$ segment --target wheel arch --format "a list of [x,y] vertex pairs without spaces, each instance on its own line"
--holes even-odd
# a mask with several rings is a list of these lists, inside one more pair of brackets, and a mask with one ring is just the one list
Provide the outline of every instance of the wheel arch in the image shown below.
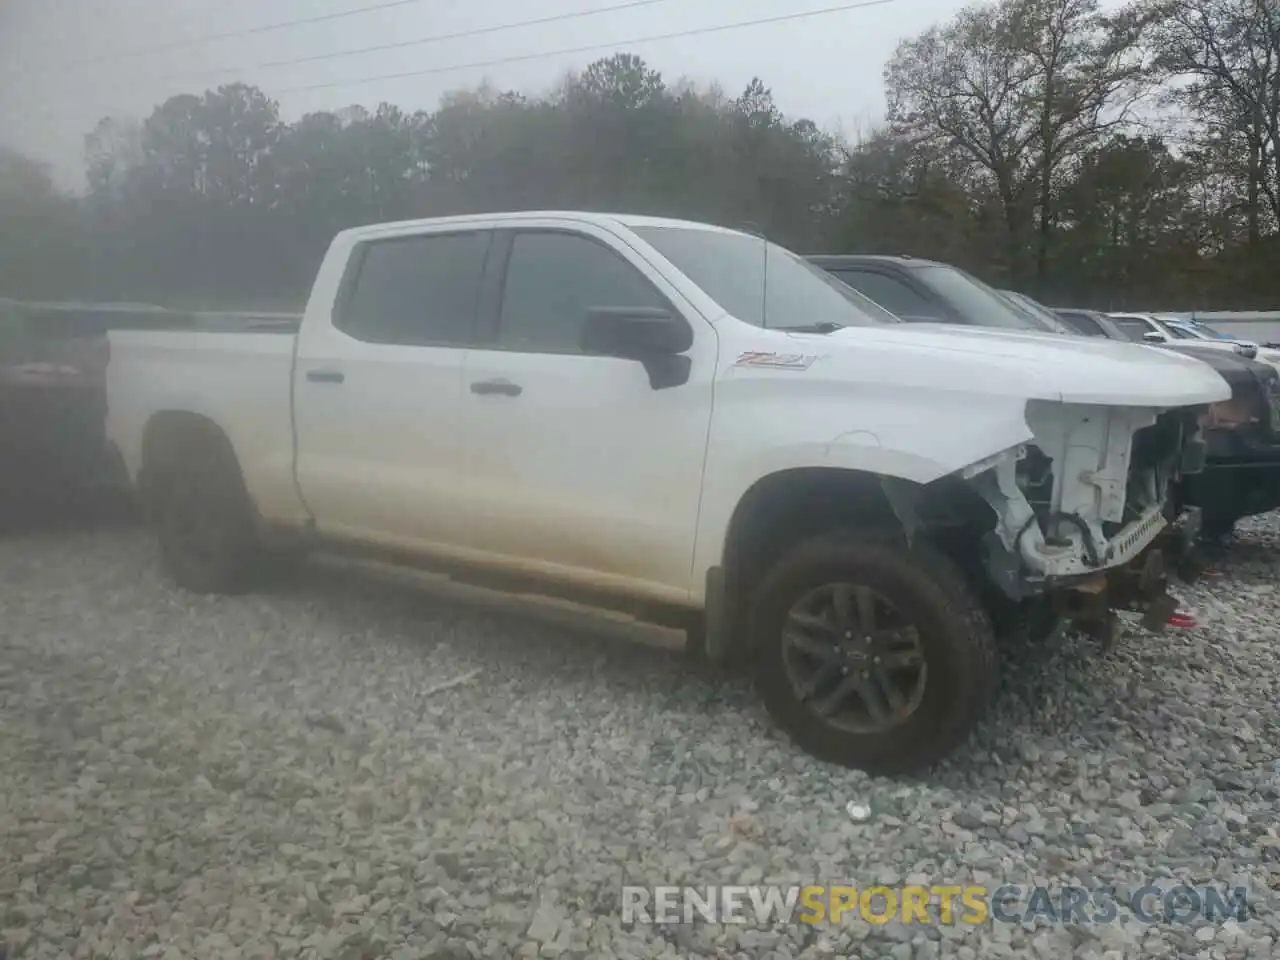
[[899,535],[907,539],[919,534],[927,537],[946,554],[966,562],[974,558],[969,552],[977,546],[977,532],[994,524],[995,515],[974,489],[955,476],[947,476],[925,483],[839,466],[786,467],[757,478],[739,499],[730,516],[718,565],[706,571],[706,644],[712,660],[727,660],[742,649],[743,619],[753,589],[774,562],[791,547],[808,538],[839,528]]
[[215,448],[233,464],[242,489],[247,489],[243,472],[233,444],[224,429],[213,419],[203,414],[182,410],[164,410],[151,415],[143,431],[138,486],[144,504],[150,502],[155,491],[157,471],[163,469],[166,458],[189,454],[195,445],[208,445]]

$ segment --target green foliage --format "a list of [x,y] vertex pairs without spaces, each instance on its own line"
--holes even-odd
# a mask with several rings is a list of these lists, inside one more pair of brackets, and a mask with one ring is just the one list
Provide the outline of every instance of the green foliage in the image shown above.
[[[779,110],[767,85],[756,78],[736,97],[667,80],[634,54],[605,57],[540,97],[483,88],[451,93],[431,112],[409,113],[391,104],[314,113],[286,123],[266,93],[245,83],[171,97],[138,124],[105,117],[84,140],[88,193],[82,199],[60,195],[38,163],[0,151],[0,291],[10,294],[300,306],[319,258],[335,231],[361,223],[476,211],[563,208],[638,212],[752,227],[797,250],[908,253],[945,260],[1051,300],[1105,307],[1274,306],[1280,287],[1273,270],[1280,208],[1280,19],[1273,0],[1146,0],[1110,13],[1093,0],[994,0],[903,42],[885,67],[889,124],[853,145]],[[1160,102],[1175,106],[1182,133],[1175,142],[1137,125]]]

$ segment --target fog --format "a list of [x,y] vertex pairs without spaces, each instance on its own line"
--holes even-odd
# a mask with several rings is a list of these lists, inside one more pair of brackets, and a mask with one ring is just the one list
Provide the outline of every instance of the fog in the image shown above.
[[[62,186],[83,186],[83,137],[102,116],[142,118],[164,98],[238,80],[254,84],[279,101],[284,120],[312,111],[389,101],[409,110],[434,108],[442,92],[487,81],[500,88],[537,92],[598,57],[622,50],[638,54],[671,80],[685,75],[700,84],[716,82],[735,94],[758,74],[772,87],[778,106],[790,115],[808,116],[826,128],[852,133],[871,125],[883,114],[882,66],[899,41],[956,12],[960,0],[902,0],[770,24],[636,44],[627,40],[840,6],[838,0],[699,0],[695,3],[661,0],[510,30],[490,29],[512,23],[621,6],[617,0],[478,0],[464,4],[404,0],[396,5],[355,0],[277,0],[269,5],[248,0],[56,0],[4,0],[0,14],[0,142],[51,163]],[[470,36],[349,55],[345,51],[468,32]],[[438,72],[383,81],[368,78],[425,70]],[[548,56],[544,53],[591,46],[599,49]],[[301,19],[326,18],[275,29],[264,28]]]

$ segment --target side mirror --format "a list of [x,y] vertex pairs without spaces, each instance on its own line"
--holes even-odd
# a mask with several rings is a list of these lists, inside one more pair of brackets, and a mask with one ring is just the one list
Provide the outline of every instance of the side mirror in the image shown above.
[[656,390],[687,383],[691,364],[690,358],[681,355],[693,345],[693,331],[683,318],[661,309],[641,307],[601,307],[589,309],[580,338],[580,346],[584,353],[640,361],[648,372],[651,386]]
[[665,310],[639,307],[601,307],[589,309],[581,337],[581,346],[585,352],[639,360],[682,353],[693,345],[692,331],[684,320]]
[[1145,332],[1142,338],[1145,343],[1154,344],[1163,344],[1167,342],[1167,338],[1163,334],[1153,331]]

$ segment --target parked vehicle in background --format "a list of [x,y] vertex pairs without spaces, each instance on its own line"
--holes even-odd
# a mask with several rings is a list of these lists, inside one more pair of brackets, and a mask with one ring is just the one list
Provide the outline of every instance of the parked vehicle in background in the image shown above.
[[1176,334],[1185,334],[1194,341],[1220,343],[1230,343],[1253,350],[1257,359],[1280,368],[1280,349],[1222,333],[1204,322],[1190,318],[1160,318],[1165,327]]
[[951,265],[904,256],[860,255],[814,255],[806,259],[906,321],[955,324],[1023,331],[1035,328],[1047,333],[1065,333],[1069,330],[1055,318],[1038,316],[971,275]]
[[[1230,533],[1240,519],[1280,508],[1280,374],[1273,365],[1229,352],[1200,350],[1182,340],[1155,344],[1155,348],[1185,353],[1211,365],[1232,387],[1232,400],[1214,405],[1201,421],[1207,446],[1205,470],[1183,483],[1182,501],[1201,510],[1203,537],[1215,540]],[[1095,324],[1111,338],[1122,340],[1140,336],[1141,327],[1128,332],[1105,315],[1085,310],[1060,309],[1055,311],[1068,322]]]
[[1258,354],[1258,345],[1246,342],[1199,338],[1185,330],[1170,326],[1153,314],[1112,312],[1107,314],[1131,339],[1155,345],[1181,342],[1198,350],[1218,350],[1235,353],[1253,360]]
[[1074,334],[1078,332],[1071,325],[1064,322],[1056,313],[1025,294],[1010,290],[998,291],[1009,298],[1022,309],[1038,318],[1043,324],[1051,325],[1055,331],[1065,334]]
[[1186,358],[1127,345],[943,326],[907,329],[890,314],[788,251],[743,233],[678,220],[560,212],[472,216],[369,226],[339,233],[321,265],[298,333],[112,332],[108,377],[109,430],[154,522],[167,568],[178,583],[199,592],[245,589],[274,548],[340,548],[426,567],[491,588],[568,598],[688,629],[692,646],[717,661],[746,660],[770,714],[806,749],[823,758],[880,771],[920,768],[943,756],[967,736],[995,690],[993,618],[1048,596],[1075,616],[1109,623],[1113,606],[1141,604],[1160,626],[1174,603],[1165,592],[1160,541],[1174,519],[1174,483],[1202,465],[1194,421],[1231,391],[1209,367]]
[[[1154,315],[1110,314],[1123,327],[1128,322],[1132,328],[1133,318],[1146,319],[1155,324],[1154,329],[1149,329],[1142,334],[1144,342],[1159,344],[1177,342],[1182,345],[1197,350],[1210,350],[1231,352],[1267,363],[1280,371],[1280,349],[1262,347],[1252,341],[1212,336],[1202,329],[1185,323],[1172,323]],[[1130,328],[1129,333],[1137,332]]]
[[1078,333],[1085,336],[1094,336],[1121,341],[1144,342],[1140,336],[1135,338],[1124,332],[1116,322],[1105,314],[1095,311],[1076,309],[1052,308],[1055,314]]
[[11,521],[35,512],[55,512],[94,501],[105,493],[121,490],[124,477],[105,437],[105,378],[108,356],[108,329],[174,324],[173,313],[149,304],[107,303],[53,303],[0,300],[0,515]]

